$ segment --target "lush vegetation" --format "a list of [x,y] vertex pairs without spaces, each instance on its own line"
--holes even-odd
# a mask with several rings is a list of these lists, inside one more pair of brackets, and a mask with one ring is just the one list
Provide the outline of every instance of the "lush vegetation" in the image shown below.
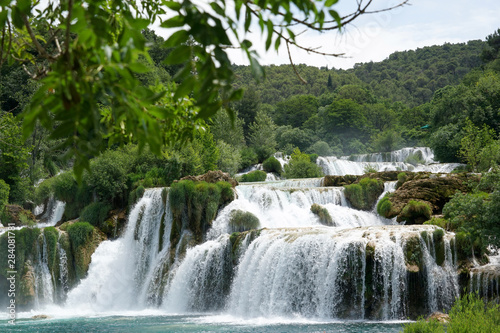
[[492,302],[485,305],[484,301],[475,294],[466,294],[455,301],[455,303],[449,313],[449,323],[442,324],[433,319],[426,321],[422,319],[414,323],[404,324],[404,333],[438,333],[443,332],[453,333],[466,332],[471,333],[496,332],[500,332],[500,306]]

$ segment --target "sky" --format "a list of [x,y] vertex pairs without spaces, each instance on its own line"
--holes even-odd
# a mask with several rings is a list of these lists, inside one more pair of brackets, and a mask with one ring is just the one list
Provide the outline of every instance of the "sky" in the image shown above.
[[[410,0],[410,5],[388,12],[363,16],[354,21],[354,24],[344,27],[343,32],[334,31],[321,34],[310,32],[301,35],[299,40],[303,45],[314,47],[321,46],[320,52],[346,53],[345,58],[338,58],[309,54],[304,51],[291,49],[293,63],[322,67],[347,69],[358,63],[382,61],[395,51],[413,50],[427,46],[465,42],[479,39],[483,40],[500,27],[500,0]],[[278,53],[273,49],[266,53],[263,46],[265,39],[256,33],[248,37],[254,44],[260,46],[256,49],[261,56],[260,61],[263,65],[278,64],[289,64],[288,54],[283,44]],[[229,54],[231,61],[237,64],[249,65],[240,50],[230,50]],[[394,5],[397,0],[373,0],[377,7]],[[342,15],[347,12],[342,3],[351,3],[355,0],[341,0],[335,9]]]

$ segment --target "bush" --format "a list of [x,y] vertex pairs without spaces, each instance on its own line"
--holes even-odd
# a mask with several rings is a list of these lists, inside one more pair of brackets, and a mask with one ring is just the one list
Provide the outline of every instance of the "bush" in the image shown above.
[[392,208],[392,204],[390,200],[390,193],[388,193],[378,202],[377,206],[377,210],[378,214],[387,218],[389,213],[390,212]]
[[397,177],[398,181],[396,187],[398,188],[406,182],[408,178],[407,174],[404,172],[402,172],[397,175]]
[[88,222],[94,226],[101,228],[103,224],[108,215],[108,213],[112,208],[110,204],[102,202],[95,202],[88,205],[83,209],[81,213],[80,220],[83,221]]
[[0,179],[0,212],[3,211],[4,207],[8,204],[9,192],[10,188],[8,184],[7,185],[3,179]]
[[365,164],[364,171],[363,169],[364,173],[365,174],[369,173],[373,173],[377,172],[377,169],[371,164],[367,164],[366,166]]
[[268,172],[273,172],[279,174],[283,173],[282,172],[282,167],[280,162],[273,156],[271,156],[263,162],[263,167],[264,171]]
[[404,162],[410,164],[414,166],[416,166],[420,164],[424,164],[425,162],[423,158],[422,153],[421,151],[418,151],[411,154],[406,158]]
[[258,182],[265,181],[267,176],[266,172],[259,170],[255,170],[241,176],[241,182]]
[[310,209],[313,214],[317,215],[321,224],[328,226],[334,226],[333,220],[327,209],[318,204],[313,204]]
[[44,203],[48,200],[49,200],[54,191],[53,187],[54,179],[56,178],[48,178],[40,183],[35,189],[34,201],[36,205],[39,205]]
[[291,159],[289,163],[285,165],[285,171],[284,173],[286,178],[312,178],[324,176],[320,167],[311,161],[309,155],[302,153],[297,147],[292,154]]
[[67,230],[72,247],[73,251],[76,252],[78,248],[86,244],[89,240],[92,235],[94,228],[90,223],[86,222],[75,222],[67,227],[66,232]]
[[422,224],[424,222],[429,220],[432,213],[432,209],[427,203],[420,201],[414,200],[410,200],[403,209],[400,215],[409,224]]
[[446,230],[453,231],[450,227],[451,227],[449,222],[445,219],[443,218],[433,217],[428,221],[424,222],[425,225],[435,225]]
[[403,327],[404,329],[403,333],[444,333],[445,331],[444,326],[441,324],[436,320],[425,321],[422,317],[417,322],[406,324],[405,323]]
[[242,232],[250,230],[257,229],[260,227],[260,221],[253,213],[239,210],[235,210],[231,212],[229,221],[230,233],[238,232]]
[[312,145],[308,148],[308,152],[314,153],[320,156],[332,156],[333,152],[327,142],[322,141],[318,141]]
[[379,180],[366,177],[360,180],[358,184],[345,185],[345,195],[354,208],[365,210],[369,210],[373,207],[377,200],[379,196],[383,193],[384,189],[384,183]]

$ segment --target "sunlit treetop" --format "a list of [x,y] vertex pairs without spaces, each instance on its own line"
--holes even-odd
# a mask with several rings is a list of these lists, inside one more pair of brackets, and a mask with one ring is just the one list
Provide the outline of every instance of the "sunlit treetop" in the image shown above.
[[[306,30],[322,31],[337,30],[364,14],[376,13],[405,5],[409,0],[403,0],[389,8],[371,10],[375,0],[357,0],[354,10],[346,14],[336,12],[338,0],[230,1],[158,1],[96,0],[88,1],[72,0],[62,1],[0,0],[0,64],[20,63],[33,79],[39,80],[39,87],[30,104],[23,114],[25,135],[29,135],[38,121],[52,132],[52,139],[64,138],[64,146],[75,160],[74,169],[78,177],[88,165],[88,160],[110,145],[136,142],[141,148],[148,144],[153,152],[160,153],[163,145],[188,138],[205,126],[205,121],[230,102],[242,98],[242,91],[232,89],[233,73],[227,53],[227,48],[239,48],[246,54],[254,76],[258,79],[264,75],[255,47],[247,38],[250,32],[260,32],[264,37],[266,50],[279,48],[281,44],[324,55],[339,56],[321,52],[318,48],[302,46],[298,41],[296,33]],[[164,46],[171,49],[165,63],[181,67],[169,86],[142,87],[136,75],[151,70],[145,63],[151,61],[142,31],[154,24],[158,24],[170,34]]]

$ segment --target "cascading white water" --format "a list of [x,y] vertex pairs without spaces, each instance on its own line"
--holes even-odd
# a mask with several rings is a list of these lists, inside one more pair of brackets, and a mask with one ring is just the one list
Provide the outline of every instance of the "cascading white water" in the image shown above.
[[68,273],[67,256],[66,252],[58,242],[59,265],[59,269],[60,275],[59,279],[61,287],[62,295],[66,295],[69,289],[68,280]]
[[34,267],[35,275],[35,307],[39,307],[47,303],[54,303],[54,286],[53,279],[48,266],[48,256],[46,240],[44,233],[41,233],[37,242],[37,260]]
[[[421,171],[446,173],[451,171],[461,165],[457,163],[436,163],[434,160],[434,154],[430,148],[424,147],[417,147],[415,148],[406,148],[388,153],[381,153],[345,156],[339,158],[334,156],[324,157],[318,157],[317,164],[322,168],[325,175],[361,175],[365,173],[367,169],[374,169],[377,171],[412,171],[417,172]],[[417,156],[424,163],[415,165],[408,162],[408,158],[412,156]]]
[[39,228],[47,227],[56,225],[62,218],[65,210],[66,203],[58,200],[52,199],[51,200],[55,201],[51,204],[49,204],[50,211],[47,212],[47,216],[46,217],[42,217],[42,221],[43,220],[47,221],[43,223],[40,223],[36,226]]
[[[148,304],[148,294],[146,290],[150,289],[155,277],[155,269],[161,262],[169,248],[171,217],[167,199],[167,203],[163,205],[162,188],[147,189],[143,196],[130,212],[127,228],[123,237],[114,241],[104,241],[97,249],[93,255],[87,278],[81,281],[79,285],[68,294],[67,306],[78,308],[90,308],[97,311],[104,311],[116,309],[142,309]],[[159,233],[163,228],[164,234]],[[162,229],[161,223],[165,224]]]

